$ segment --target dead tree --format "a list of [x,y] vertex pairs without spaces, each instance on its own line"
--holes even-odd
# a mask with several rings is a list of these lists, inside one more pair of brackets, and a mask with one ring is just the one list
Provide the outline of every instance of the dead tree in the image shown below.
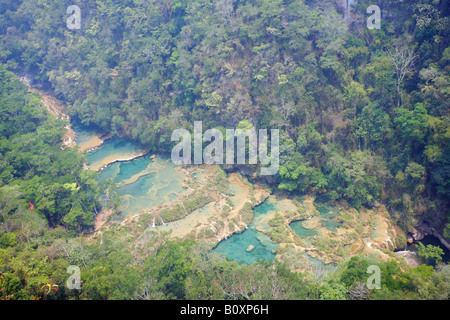
[[398,106],[401,106],[403,102],[401,91],[401,86],[406,75],[412,70],[417,59],[413,49],[411,49],[406,46],[401,46],[397,45],[393,50],[388,50],[387,54],[389,58],[395,69],[396,76],[397,80],[397,92],[399,100],[398,101]]

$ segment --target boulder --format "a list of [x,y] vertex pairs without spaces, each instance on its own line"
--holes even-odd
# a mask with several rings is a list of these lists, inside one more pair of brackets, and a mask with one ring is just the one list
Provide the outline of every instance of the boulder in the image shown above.
[[409,266],[414,268],[421,264],[421,262],[417,256],[416,252],[406,250],[404,251],[399,251],[395,252],[396,255],[400,257],[403,257],[408,264]]

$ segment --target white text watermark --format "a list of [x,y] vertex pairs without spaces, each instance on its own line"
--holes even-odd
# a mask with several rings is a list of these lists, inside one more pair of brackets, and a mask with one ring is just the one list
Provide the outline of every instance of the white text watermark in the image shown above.
[[[226,154],[224,163],[224,135],[219,129],[208,129],[203,133],[201,121],[195,121],[193,139],[191,133],[185,129],[178,129],[174,130],[171,137],[171,141],[179,141],[172,150],[171,155],[172,161],[177,164],[192,164],[192,140],[193,142],[193,164],[246,164],[255,165],[259,163],[263,165],[260,170],[261,175],[273,175],[278,172],[279,164],[279,129],[270,129],[270,155],[268,151],[268,129],[260,129],[226,129],[225,136],[225,148]],[[211,142],[206,146],[203,150],[203,142]],[[246,150],[248,150],[248,162],[246,162]]]

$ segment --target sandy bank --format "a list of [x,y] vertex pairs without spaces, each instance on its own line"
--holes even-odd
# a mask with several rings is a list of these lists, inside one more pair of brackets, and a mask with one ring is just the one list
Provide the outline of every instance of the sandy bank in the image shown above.
[[112,164],[116,162],[121,162],[130,161],[145,155],[147,154],[149,150],[148,149],[144,149],[144,150],[137,153],[129,154],[115,154],[108,157],[103,158],[102,161],[89,165],[88,167],[90,170],[97,171],[101,170],[107,166]]
[[98,133],[89,138],[88,140],[81,143],[77,143],[80,149],[80,151],[91,151],[101,146],[106,140],[111,138],[111,135],[109,134],[105,136],[99,133]]

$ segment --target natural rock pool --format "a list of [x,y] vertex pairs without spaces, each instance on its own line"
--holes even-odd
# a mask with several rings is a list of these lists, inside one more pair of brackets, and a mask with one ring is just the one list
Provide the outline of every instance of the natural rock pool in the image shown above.
[[259,260],[265,260],[270,261],[274,259],[276,255],[276,251],[278,246],[275,242],[271,241],[269,237],[256,230],[256,226],[263,216],[275,210],[275,205],[269,200],[267,200],[253,209],[254,218],[246,230],[241,233],[233,235],[229,238],[220,242],[214,250],[217,253],[223,254],[227,257],[241,263],[251,264]]
[[[140,213],[147,209],[175,199],[184,191],[182,184],[183,175],[175,170],[176,166],[167,156],[144,154],[146,150],[134,142],[127,140],[113,137],[107,140],[99,147],[88,154],[88,167],[93,170],[99,170],[100,172],[97,178],[100,181],[111,179],[116,183],[118,192],[122,199],[122,203],[120,209],[122,217],[132,214]],[[82,137],[86,140],[90,139],[86,129],[85,128]],[[94,130],[92,134],[97,134]]]
[[107,174],[109,170],[117,173],[115,180],[119,185],[118,190],[123,199],[121,209],[124,215],[134,214],[164,203],[176,199],[183,193],[182,180],[183,176],[175,170],[175,166],[169,159],[159,156],[152,158],[149,154],[132,161],[115,163],[114,165],[105,169]]
[[[385,260],[389,258],[380,248],[393,250],[404,244],[397,241],[407,236],[393,225],[384,206],[355,210],[345,204],[339,205],[320,201],[315,194],[302,196],[293,201],[285,194],[280,197],[273,195],[262,185],[250,183],[237,172],[231,173],[220,179],[214,166],[201,166],[181,168],[174,165],[167,156],[148,154],[148,149],[129,140],[113,137],[95,128],[71,122],[63,139],[63,148],[77,145],[81,151],[88,151],[86,167],[99,173],[97,179],[101,181],[112,179],[122,200],[119,216],[114,217],[123,223],[137,218],[139,225],[163,231],[169,231],[173,237],[212,241],[217,244],[214,251],[243,263],[252,263],[258,260],[271,260],[275,258],[288,263],[294,269],[304,269],[304,264],[322,267],[331,265],[355,254],[376,255]],[[43,104],[52,114],[70,121],[63,103],[43,92],[39,92],[43,98]],[[95,224],[96,231],[106,222],[111,210],[104,210],[97,217]],[[164,217],[169,217],[170,222],[162,222],[161,210],[166,210]],[[249,211],[248,202],[254,208]],[[187,212],[186,206],[193,208]]]
[[314,236],[318,234],[317,230],[313,229],[305,228],[304,223],[304,221],[300,220],[299,220],[291,223],[290,224],[290,228],[301,238],[306,238]]
[[104,133],[100,130],[94,127],[90,127],[84,126],[79,123],[72,123],[71,126],[76,135],[75,140],[76,145],[79,147],[81,151],[91,151],[96,148],[102,145],[102,144],[106,138]]
[[[373,246],[391,247],[396,234],[388,234],[389,227],[384,208],[379,208],[358,212],[350,208],[332,205],[315,197],[307,196],[292,197],[282,192],[270,193],[258,188],[237,173],[230,173],[218,185],[216,172],[213,166],[196,166],[180,167],[172,162],[169,156],[148,153],[147,149],[132,141],[115,137],[104,139],[96,129],[75,127],[77,131],[77,143],[88,146],[87,167],[92,170],[99,171],[98,180],[103,181],[111,179],[115,184],[121,199],[118,216],[112,217],[113,221],[138,218],[142,215],[148,215],[144,225],[155,230],[168,231],[175,237],[211,241],[217,244],[213,251],[241,263],[250,264],[260,260],[272,261],[275,257],[282,260],[305,261],[306,265],[316,265],[321,267],[325,264],[332,264],[356,253],[380,253]],[[211,198],[189,212],[184,212],[191,199],[198,199],[202,195],[207,195]],[[217,186],[224,182],[223,190],[218,192]],[[247,204],[252,203],[252,208],[244,209]],[[162,210],[167,210],[163,222]],[[355,226],[359,226],[359,234],[355,232]],[[172,217],[170,223],[166,217]]]
[[[120,209],[122,218],[132,214],[139,213],[151,208],[176,199],[182,195],[185,190],[182,185],[183,176],[177,169],[168,156],[146,154],[141,156],[143,149],[137,144],[131,141],[114,137],[103,142],[96,138],[100,135],[98,131],[92,128],[77,126],[77,143],[83,145],[87,144],[93,149],[88,154],[88,167],[93,170],[99,170],[98,180],[103,181],[111,179],[117,186],[118,193],[122,198]],[[266,201],[253,209],[254,216],[253,221],[243,232],[233,235],[222,242],[213,250],[239,262],[250,264],[259,260],[273,260],[275,256],[278,245],[267,236],[256,230],[256,226],[261,223],[261,218],[268,213],[276,210],[273,202]],[[95,141],[100,141],[100,146],[95,146]],[[211,206],[204,206],[206,211]],[[131,159],[126,162],[122,159]]]
[[129,140],[118,138],[112,138],[105,141],[99,148],[92,152],[88,153],[88,164],[89,168],[95,171],[101,170],[106,166],[112,163],[133,160],[133,159],[143,155],[147,152],[145,149],[137,144]]

